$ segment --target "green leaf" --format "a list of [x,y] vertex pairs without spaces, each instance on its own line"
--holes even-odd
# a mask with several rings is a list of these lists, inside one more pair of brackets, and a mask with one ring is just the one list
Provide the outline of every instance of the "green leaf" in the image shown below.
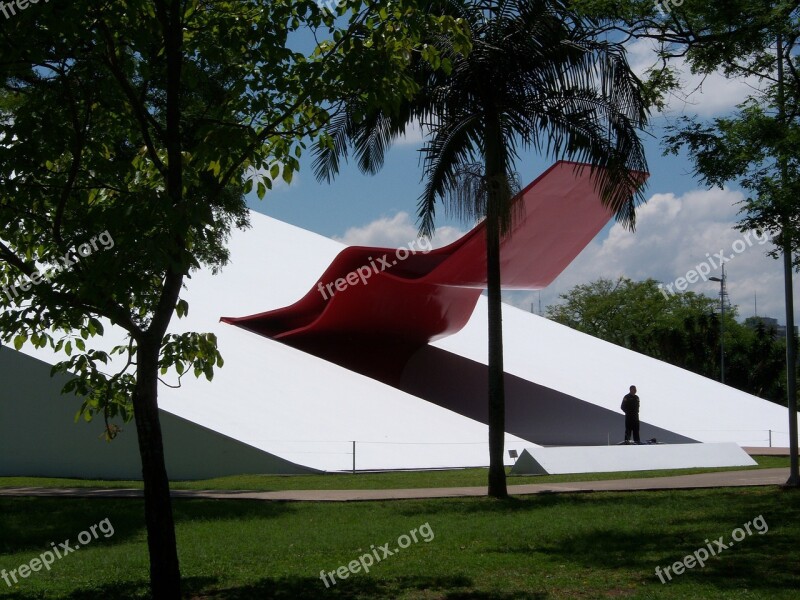
[[15,350],[19,351],[27,340],[27,336],[23,334],[20,334],[14,337],[14,346]]
[[184,316],[188,315],[188,311],[189,307],[188,302],[182,299],[176,304],[176,312],[179,318],[183,318]]

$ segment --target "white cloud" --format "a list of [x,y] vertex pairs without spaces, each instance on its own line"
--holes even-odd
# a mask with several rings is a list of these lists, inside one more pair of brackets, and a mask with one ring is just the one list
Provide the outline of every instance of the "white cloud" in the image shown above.
[[[725,263],[730,303],[739,305],[740,318],[753,315],[754,292],[758,294],[758,314],[784,319],[782,263],[764,255],[772,246],[771,242],[760,243],[753,233],[746,242],[745,235],[733,229],[743,195],[739,191],[712,189],[691,191],[680,196],[670,193],[654,194],[638,211],[636,232],[631,232],[614,223],[591,242],[567,269],[547,288],[541,291],[542,307],[559,302],[558,296],[576,285],[593,281],[601,277],[614,279],[623,276],[636,280],[651,278],[669,284],[704,262],[713,261],[710,276],[721,276],[716,254],[721,250],[729,260]],[[350,228],[337,240],[349,245],[372,246],[395,248],[407,246],[417,239],[417,229],[408,213],[399,212],[393,216],[378,219],[363,226]],[[537,313],[540,294],[537,290],[505,293],[505,300],[528,311],[532,305]],[[461,237],[465,232],[453,227],[440,227],[435,234],[434,247],[441,247]],[[688,285],[687,290],[714,297],[718,294],[719,284],[701,279]]]
[[[718,72],[707,75],[693,74],[684,59],[675,58],[670,61],[671,66],[675,68],[681,83],[681,91],[673,94],[667,99],[666,115],[695,114],[705,117],[716,116],[730,112],[756,90],[759,86],[759,79],[754,77],[730,79]],[[626,45],[630,66],[637,75],[642,76],[649,68],[660,64],[655,53],[656,43],[652,40],[641,39]]]
[[[730,302],[739,305],[740,318],[753,315],[754,293],[758,293],[758,314],[784,319],[782,263],[764,255],[772,246],[771,242],[759,240],[753,233],[749,237],[733,228],[739,208],[736,204],[744,198],[739,191],[713,189],[692,191],[680,196],[669,194],[655,194],[639,209],[635,234],[615,223],[604,237],[602,232],[549,287],[542,291],[543,303],[556,304],[559,295],[576,285],[593,281],[601,277],[614,279],[623,276],[636,280],[652,278],[669,285],[700,264],[711,262],[716,268],[711,269],[710,276],[720,276],[719,259],[714,256],[721,250],[729,260],[725,264]],[[687,290],[713,297],[718,294],[719,284],[701,280],[687,285]],[[528,292],[509,297],[515,305],[529,309],[537,294]]]
[[397,139],[396,144],[402,146],[416,146],[421,147],[425,141],[427,136],[422,127],[421,123],[415,122],[408,126],[404,135]]
[[[343,236],[333,238],[348,245],[388,247],[395,248],[407,246],[419,237],[417,228],[412,221],[408,213],[402,211],[391,217],[386,217],[379,219],[360,227],[353,227],[348,229]],[[465,232],[450,226],[438,227],[432,242],[434,247],[441,247],[450,243],[461,237]]]

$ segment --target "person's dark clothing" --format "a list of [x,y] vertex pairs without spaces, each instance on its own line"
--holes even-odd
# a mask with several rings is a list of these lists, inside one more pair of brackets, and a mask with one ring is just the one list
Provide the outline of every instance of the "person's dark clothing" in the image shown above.
[[625,417],[625,439],[626,441],[630,440],[632,435],[634,443],[640,443],[640,426],[638,414],[628,413]]
[[639,407],[640,405],[639,396],[629,393],[624,397],[621,405],[621,409],[625,414],[625,441],[629,441],[632,435],[634,442],[639,443],[640,439]]

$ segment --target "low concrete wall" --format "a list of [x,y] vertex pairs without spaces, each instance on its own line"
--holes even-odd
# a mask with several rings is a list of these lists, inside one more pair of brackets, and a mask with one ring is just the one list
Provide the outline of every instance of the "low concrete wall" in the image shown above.
[[618,445],[614,446],[584,447],[525,448],[510,473],[515,475],[536,474],[559,474],[638,471],[693,468],[704,467],[708,468],[744,466],[753,466],[757,464],[737,443],[698,443],[690,444]]

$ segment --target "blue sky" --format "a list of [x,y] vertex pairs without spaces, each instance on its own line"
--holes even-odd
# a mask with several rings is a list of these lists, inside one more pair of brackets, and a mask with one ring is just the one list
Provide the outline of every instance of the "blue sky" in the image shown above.
[[[711,276],[720,276],[717,262],[712,257],[720,251],[725,253],[731,303],[739,305],[740,317],[754,315],[754,296],[758,296],[758,314],[772,316],[784,322],[783,281],[780,263],[764,255],[772,243],[744,236],[732,228],[738,219],[736,203],[745,198],[735,185],[725,190],[707,190],[692,175],[692,165],[685,156],[662,156],[661,140],[665,126],[683,115],[711,118],[729,113],[758,85],[755,81],[730,81],[717,74],[704,78],[692,75],[680,64],[683,74],[683,96],[671,98],[666,112],[653,116],[651,133],[645,139],[651,175],[646,192],[648,202],[639,211],[637,231],[632,233],[611,222],[553,284],[541,292],[516,292],[506,297],[510,303],[529,309],[541,299],[543,306],[557,302],[560,295],[575,285],[603,277],[625,276],[637,280],[651,277],[668,284],[704,262],[712,268]],[[332,184],[316,182],[312,170],[310,153],[303,158],[301,170],[291,185],[280,184],[260,202],[254,194],[247,200],[253,209],[283,221],[347,243],[395,246],[407,245],[415,237],[416,203],[422,188],[418,151],[422,143],[421,134],[411,134],[391,150],[382,171],[374,176],[362,175],[353,163],[344,166],[340,175]],[[554,161],[531,153],[522,157],[517,166],[522,185],[529,183]],[[443,212],[437,217],[438,243],[450,242],[471,225],[447,219]],[[636,72],[642,72],[655,60],[646,42],[631,44],[629,58]],[[701,280],[688,286],[688,290],[715,296],[719,285]]]
[[[261,202],[253,193],[248,199],[250,207],[260,212],[329,237],[341,237],[349,227],[363,226],[377,219],[403,211],[415,216],[417,199],[422,190],[419,150],[422,141],[404,141],[395,145],[388,155],[384,168],[376,176],[363,175],[353,163],[344,166],[339,177],[330,184],[316,182],[311,167],[312,161],[309,153],[303,158],[301,171],[291,186],[281,186]],[[660,139],[648,136],[645,141],[651,170],[651,177],[648,183],[648,195],[655,191],[669,191],[680,194],[696,187],[690,175],[691,164],[684,157],[661,157]],[[555,161],[528,152],[517,164],[522,185],[532,181]],[[466,227],[467,224],[447,218],[442,210],[436,224]]]

